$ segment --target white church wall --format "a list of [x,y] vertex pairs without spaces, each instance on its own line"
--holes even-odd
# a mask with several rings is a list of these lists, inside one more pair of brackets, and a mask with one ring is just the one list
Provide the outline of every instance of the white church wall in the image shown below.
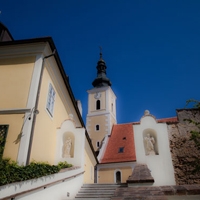
[[22,200],[39,200],[43,199],[54,200],[62,200],[73,199],[81,187],[82,183],[82,177],[78,177],[74,179],[66,182],[63,182],[47,188],[40,191],[34,192],[30,194],[26,195],[22,196],[24,197],[14,198],[17,200],[17,199]]
[[[138,125],[133,125],[135,141],[136,155],[136,159],[138,164],[147,164],[147,165],[150,170],[155,182],[154,182],[153,186],[164,185],[175,185],[174,170],[173,168],[171,155],[169,145],[169,141],[166,123],[157,123],[155,119],[152,115],[148,114],[141,119],[141,123]],[[146,138],[148,133],[149,133],[151,138],[152,136],[154,141],[155,141],[154,146],[154,153],[145,149],[147,148],[145,138]]]
[[39,200],[43,199],[54,200],[58,200],[73,199],[77,193],[83,183],[83,170],[80,168],[77,169],[69,170],[48,176],[43,177],[36,179],[29,180],[6,185],[0,187],[0,199],[3,199],[12,195],[16,195],[15,200]]
[[102,140],[102,145],[99,151],[99,156],[98,154],[97,158],[100,163],[105,153],[105,151],[107,147],[109,139],[109,134],[106,134],[103,141]]

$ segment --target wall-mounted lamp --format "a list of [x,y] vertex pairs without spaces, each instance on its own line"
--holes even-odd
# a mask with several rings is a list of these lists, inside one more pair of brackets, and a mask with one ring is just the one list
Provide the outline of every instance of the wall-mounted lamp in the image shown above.
[[22,125],[21,130],[17,137],[17,138],[14,142],[15,144],[19,143],[23,135],[23,129],[25,124],[28,118],[28,120],[31,120],[32,119],[32,115],[36,115],[39,114],[39,110],[35,109],[35,108],[34,106],[31,110],[31,111],[27,117],[25,119]]
[[32,116],[32,114],[36,115],[39,114],[39,110],[38,110],[34,108],[36,107],[32,108],[31,112],[28,117],[29,120],[31,120]]

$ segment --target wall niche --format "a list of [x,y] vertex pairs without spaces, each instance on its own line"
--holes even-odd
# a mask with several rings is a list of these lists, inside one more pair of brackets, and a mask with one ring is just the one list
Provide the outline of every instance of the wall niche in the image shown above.
[[62,158],[73,158],[74,156],[74,150],[75,138],[73,133],[71,132],[66,132],[63,134],[62,143],[63,141],[62,150]]
[[157,134],[155,130],[153,129],[145,129],[143,132],[143,141],[145,153],[145,155],[150,156],[151,154],[151,156],[155,155],[159,155],[158,149]]

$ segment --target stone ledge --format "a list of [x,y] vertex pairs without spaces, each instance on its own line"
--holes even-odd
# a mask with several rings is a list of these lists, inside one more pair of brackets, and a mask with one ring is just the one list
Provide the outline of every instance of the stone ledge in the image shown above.
[[147,187],[140,187],[138,191],[138,188],[133,188],[133,187],[131,188],[127,188],[127,190],[126,191],[122,191],[119,189],[114,195],[111,199],[112,200],[130,200],[134,199],[143,200],[167,200],[167,196],[165,196],[163,192],[158,189],[160,188],[154,188],[154,190],[148,190]]
[[164,194],[167,195],[199,195],[200,193],[200,184],[196,184],[198,185],[184,185],[168,186],[161,186],[159,187]]
[[170,186],[164,186],[160,187],[162,191],[165,195],[174,195],[175,193],[174,189]]
[[60,173],[73,170],[82,168],[79,166],[74,166],[70,167],[61,169],[58,173]]
[[196,184],[198,185],[183,185],[163,186],[153,186],[149,187],[145,186],[137,187],[117,188],[115,192],[113,198],[112,196],[111,200],[130,200],[134,199],[143,200],[166,200],[169,198],[167,197],[180,196],[186,197],[189,195],[200,195],[200,184]]
[[64,182],[67,180],[72,179],[83,174],[85,172],[79,167],[72,167],[70,168],[66,168],[65,171],[38,178],[34,179],[27,180],[25,181],[17,182],[5,185],[0,186],[0,200],[5,200],[17,198],[18,196],[26,194],[31,193],[39,189],[45,189],[54,185],[57,184]]

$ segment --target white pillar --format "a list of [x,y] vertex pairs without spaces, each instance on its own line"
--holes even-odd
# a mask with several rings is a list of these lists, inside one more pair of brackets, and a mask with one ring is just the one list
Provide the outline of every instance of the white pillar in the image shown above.
[[[29,146],[31,131],[33,119],[33,114],[30,120],[28,119],[30,114],[31,113],[26,113],[24,119],[24,125],[22,129],[22,135],[19,148],[17,162],[20,164],[26,164]],[[34,109],[36,102],[37,95],[38,91],[39,81],[40,79],[43,62],[43,58],[42,54],[40,54],[36,56],[36,61],[34,66],[32,78],[30,86],[29,95],[28,97],[27,108],[32,109],[30,110]]]

